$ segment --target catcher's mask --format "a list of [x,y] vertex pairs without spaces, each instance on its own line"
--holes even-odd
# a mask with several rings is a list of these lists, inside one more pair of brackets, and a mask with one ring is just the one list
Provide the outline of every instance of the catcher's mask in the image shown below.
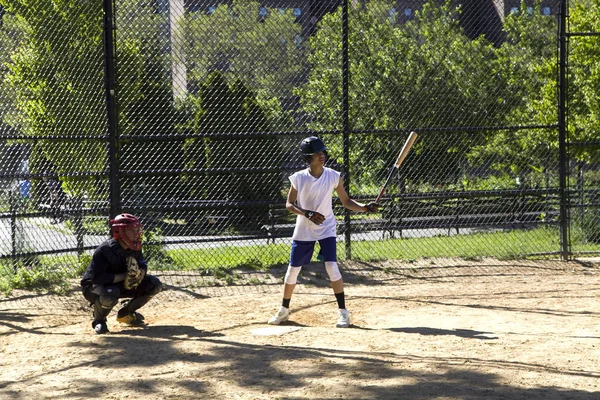
[[303,159],[309,164],[312,158],[312,155],[316,154],[320,152],[324,152],[327,159],[328,157],[327,151],[328,149],[325,145],[321,139],[315,136],[311,136],[302,140],[300,144],[300,148],[302,155]]
[[142,227],[138,218],[132,214],[125,213],[118,215],[112,220],[110,222],[114,239],[121,241],[130,249],[138,251],[142,249]]

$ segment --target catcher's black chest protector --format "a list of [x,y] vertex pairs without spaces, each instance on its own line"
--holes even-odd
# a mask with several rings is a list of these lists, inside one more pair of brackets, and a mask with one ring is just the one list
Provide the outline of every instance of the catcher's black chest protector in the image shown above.
[[99,250],[106,262],[106,272],[113,273],[113,274],[124,273],[127,271],[127,257],[131,256],[135,257],[140,263],[142,256],[140,251],[127,250],[123,249],[115,239],[110,239],[102,244],[98,250]]

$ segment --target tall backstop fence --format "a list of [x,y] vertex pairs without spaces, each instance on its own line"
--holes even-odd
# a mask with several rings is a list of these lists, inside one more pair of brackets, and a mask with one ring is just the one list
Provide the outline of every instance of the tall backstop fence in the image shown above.
[[290,174],[306,167],[299,154],[299,141],[308,136],[320,136],[329,148],[328,165],[342,173],[342,183],[352,197],[364,202],[375,199],[410,131],[417,131],[419,137],[385,193],[378,213],[364,214],[347,211],[334,197],[340,260],[411,260],[434,257],[552,258],[565,260],[600,252],[600,105],[599,100],[600,0],[473,1],[215,0],[0,0],[0,236],[0,279],[3,289],[78,276],[89,262],[91,251],[109,236],[108,218],[124,211],[138,215],[145,226],[145,252],[152,270],[197,270],[210,277],[238,268],[263,269],[287,263],[295,217],[284,209]]

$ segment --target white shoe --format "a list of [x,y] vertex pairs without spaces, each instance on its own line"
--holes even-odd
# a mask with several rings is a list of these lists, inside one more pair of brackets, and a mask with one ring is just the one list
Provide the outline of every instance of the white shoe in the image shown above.
[[283,322],[287,321],[289,318],[290,312],[289,308],[286,308],[282,306],[281,305],[277,313],[272,316],[268,321],[268,324],[274,325],[278,325]]
[[336,327],[341,328],[346,328],[350,326],[350,312],[344,309],[340,309],[338,314],[338,318],[337,322]]

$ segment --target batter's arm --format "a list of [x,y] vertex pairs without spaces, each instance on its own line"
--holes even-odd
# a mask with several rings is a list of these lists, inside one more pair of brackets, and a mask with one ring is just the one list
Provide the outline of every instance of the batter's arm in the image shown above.
[[350,210],[360,212],[369,212],[376,209],[374,203],[367,205],[356,201],[349,196],[344,187],[342,183],[342,179],[340,176],[340,181],[335,189],[338,196],[344,207]]

